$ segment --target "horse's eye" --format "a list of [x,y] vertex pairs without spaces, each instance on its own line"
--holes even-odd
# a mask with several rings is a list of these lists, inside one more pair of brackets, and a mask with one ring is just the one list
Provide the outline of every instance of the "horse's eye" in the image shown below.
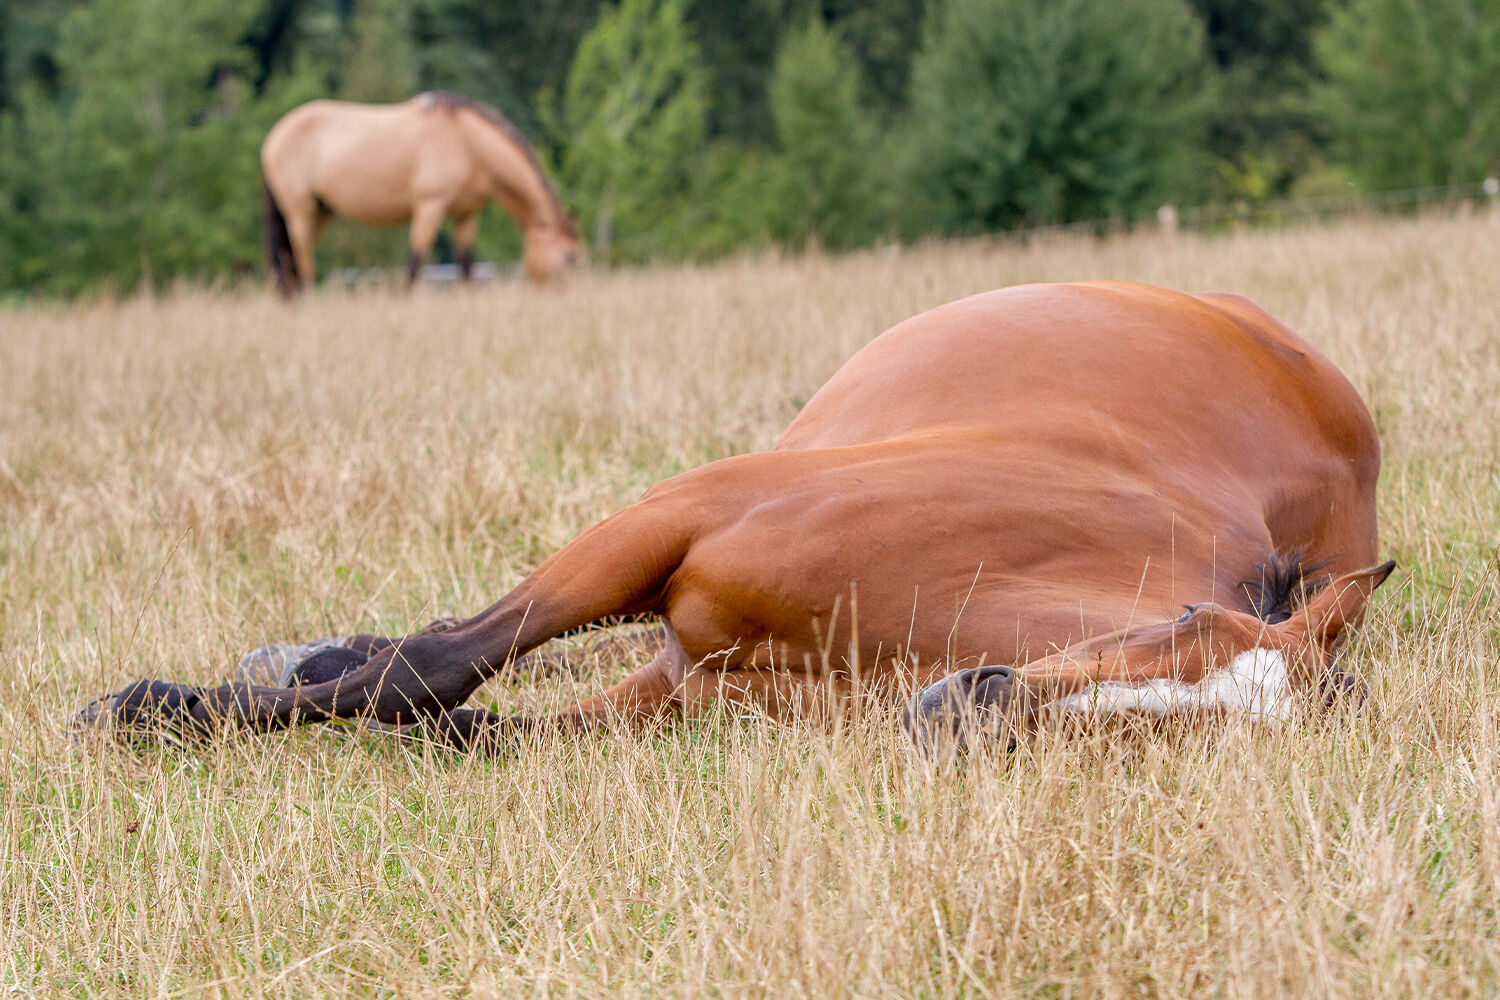
[[1185,624],[1189,622],[1199,610],[1200,605],[1192,604],[1188,605],[1184,605],[1185,610],[1183,614],[1176,620],[1176,624]]

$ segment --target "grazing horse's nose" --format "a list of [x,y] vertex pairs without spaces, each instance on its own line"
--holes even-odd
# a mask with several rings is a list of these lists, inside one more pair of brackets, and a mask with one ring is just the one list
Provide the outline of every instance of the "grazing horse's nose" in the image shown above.
[[948,745],[958,752],[966,751],[973,743],[1006,736],[1013,726],[1009,711],[1019,679],[1014,668],[1001,665],[987,665],[957,672],[917,692],[902,714],[903,726],[921,751],[932,756]]

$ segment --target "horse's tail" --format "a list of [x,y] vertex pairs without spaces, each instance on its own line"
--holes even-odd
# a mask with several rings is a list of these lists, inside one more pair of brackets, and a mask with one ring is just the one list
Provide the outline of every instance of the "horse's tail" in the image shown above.
[[296,260],[291,244],[285,218],[274,194],[268,184],[263,181],[264,201],[264,219],[268,269],[274,286],[283,296],[292,297],[297,291],[301,281]]

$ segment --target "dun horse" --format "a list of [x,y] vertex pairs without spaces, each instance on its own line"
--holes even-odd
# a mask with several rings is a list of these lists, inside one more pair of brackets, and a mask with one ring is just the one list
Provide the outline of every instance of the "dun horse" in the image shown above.
[[270,270],[277,288],[289,296],[313,281],[314,248],[333,214],[376,225],[410,223],[408,280],[414,280],[445,218],[452,220],[456,253],[463,278],[469,277],[480,210],[488,200],[496,202],[514,219],[524,234],[523,266],[532,281],[543,282],[559,275],[582,255],[583,247],[573,219],[568,215],[525,138],[496,111],[455,94],[426,93],[398,105],[366,105],[327,100],[312,101],[289,112],[269,132],[260,152],[265,186],[266,235]]
[[[361,637],[330,678],[293,670],[289,686],[230,683],[211,689],[143,680],[98,703],[89,715],[119,732],[205,734],[232,727],[265,730],[343,716],[420,726],[422,735],[460,747],[500,745],[514,734],[585,728],[608,719],[646,720],[720,701],[759,704],[775,716],[824,711],[858,689],[890,700],[916,689],[905,722],[923,742],[939,734],[965,742],[1033,723],[1045,712],[1246,713],[1257,720],[1282,719],[1358,683],[1333,668],[1333,646],[1395,564],[1375,565],[1378,441],[1370,415],[1353,388],[1322,354],[1245,299],[1221,294],[1187,295],[1128,283],[1021,286],[962,299],[899,324],[859,351],[815,394],[771,451],[724,459],[662,482],[558,551],[493,606],[450,628],[388,641]],[[553,719],[514,718],[460,706],[483,681],[550,638],[610,615],[659,615],[665,646],[651,664]]]

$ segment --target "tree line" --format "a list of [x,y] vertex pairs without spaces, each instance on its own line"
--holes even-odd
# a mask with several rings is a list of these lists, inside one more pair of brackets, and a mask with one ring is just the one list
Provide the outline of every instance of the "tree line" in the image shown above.
[[[855,247],[882,240],[995,231],[1079,220],[1141,218],[1166,201],[1190,204],[1473,182],[1495,172],[1500,150],[1500,0],[610,0],[249,0],[0,0],[0,292],[54,294],[260,273],[259,143],[272,123],[294,105],[321,95],[384,103],[432,89],[454,90],[496,107],[532,138],[599,260],[696,259],[756,245]],[[399,260],[402,234],[337,226],[319,252],[324,267]],[[513,261],[520,245],[515,229],[491,209],[481,228],[479,255]]]

